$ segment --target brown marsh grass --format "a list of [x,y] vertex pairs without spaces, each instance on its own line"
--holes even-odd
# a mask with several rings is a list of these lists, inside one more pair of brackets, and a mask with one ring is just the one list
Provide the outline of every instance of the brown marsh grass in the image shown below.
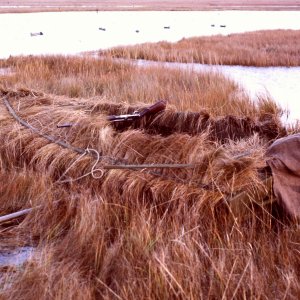
[[[238,86],[219,75],[190,73],[159,68],[139,69],[131,65],[85,58],[49,57],[13,58],[1,63],[13,68],[14,74],[2,80],[0,112],[0,215],[31,207],[39,207],[26,216],[5,224],[0,224],[1,248],[31,245],[35,247],[34,256],[23,265],[3,270],[0,277],[1,297],[5,299],[255,299],[296,299],[300,296],[299,273],[300,230],[298,222],[287,217],[276,202],[265,206],[262,199],[255,199],[255,191],[264,187],[263,181],[267,172],[264,155],[267,146],[278,135],[286,134],[280,120],[280,110],[270,101],[266,100],[255,106]],[[127,113],[158,99],[168,98],[167,110],[153,119],[124,127],[106,122],[106,115],[113,113]],[[76,147],[97,150],[101,157],[91,174],[96,157],[88,155],[80,155],[47,140],[21,125],[9,114],[2,101],[7,98],[19,116],[40,131]],[[196,165],[194,169],[114,170],[98,170],[111,163],[116,164],[187,163]],[[241,192],[246,192],[254,201],[244,208],[244,215],[238,218],[230,209],[230,199]],[[197,119],[197,131],[188,130],[191,117],[203,116],[213,124],[201,127],[201,120]],[[212,126],[223,119],[223,134],[227,132],[227,138],[218,138],[218,134],[212,134]],[[258,129],[267,122],[276,136],[264,135]],[[77,87],[75,95],[63,79],[71,77]],[[60,122],[77,123],[74,127],[61,129],[55,127]],[[163,125],[170,126],[174,127],[165,135]],[[229,134],[238,130],[241,135],[235,138]],[[273,200],[273,193],[268,193],[265,200]]]
[[133,46],[119,47],[100,52],[100,55],[106,55],[119,58],[152,60],[157,61],[182,62],[209,64],[238,65],[263,67],[268,66],[300,66],[300,47],[298,41],[300,37],[300,30],[268,30],[266,31],[259,31],[237,34],[230,34],[227,36],[218,35],[210,37],[205,37],[185,38],[176,43],[163,42],[153,43],[147,43]]
[[220,116],[228,115],[256,117],[260,113],[281,114],[280,110],[269,98],[262,98],[258,106],[253,103],[245,92],[238,85],[221,74],[215,73],[195,73],[191,71],[171,70],[169,68],[159,67],[140,68],[129,63],[123,62],[117,62],[111,59],[105,59],[101,60],[88,57],[40,56],[42,57],[13,57],[1,62],[0,67],[9,67],[13,73],[12,77],[5,76],[1,82],[3,87],[13,89],[25,87],[29,89],[37,90],[52,94],[63,95],[73,98],[85,98],[98,97],[100,101],[106,100],[117,103],[152,103],[159,99],[163,99],[180,111],[195,111],[205,109],[214,116]]

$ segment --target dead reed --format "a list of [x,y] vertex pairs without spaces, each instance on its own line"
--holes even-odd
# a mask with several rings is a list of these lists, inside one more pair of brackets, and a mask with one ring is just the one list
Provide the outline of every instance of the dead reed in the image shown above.
[[[224,78],[176,71],[165,74],[163,69],[138,70],[134,66],[76,58],[32,58],[11,58],[8,63],[16,69],[15,75],[4,83],[0,93],[0,215],[26,208],[40,206],[26,216],[0,225],[1,249],[8,246],[33,245],[35,249],[33,257],[21,266],[10,266],[0,272],[1,297],[5,299],[145,299],[161,299],[210,298],[214,299],[275,298],[297,299],[300,292],[299,279],[299,224],[290,220],[276,203],[262,205],[263,199],[255,199],[256,192],[264,187],[263,181],[267,173],[264,155],[267,145],[278,135],[286,134],[279,118],[279,110],[268,101],[255,105],[237,94],[238,88]],[[154,118],[128,126],[115,126],[106,120],[106,115],[131,112],[164,95],[169,99],[167,110]],[[52,135],[58,140],[83,149],[95,149],[99,154],[99,160],[88,152],[83,155],[57,145],[18,123],[6,109],[2,98],[8,99],[12,107],[22,119],[45,135]],[[115,170],[102,170],[105,164],[129,164],[176,163],[196,164],[193,169]],[[104,83],[101,93],[82,85],[78,98],[69,98],[71,90],[58,82],[74,73],[81,84],[95,76],[93,84]],[[248,206],[243,207],[243,218],[238,218],[231,209],[230,200],[242,192],[254,199]],[[56,128],[57,124],[66,122],[75,123],[71,128]],[[219,95],[223,108],[216,107],[217,99],[213,91]],[[272,193],[267,193],[264,200],[273,199]],[[22,85],[30,88],[19,90],[14,88]],[[225,87],[214,81],[221,79]],[[207,88],[205,96],[198,95]],[[200,104],[192,102],[192,95]],[[229,99],[233,99],[233,105],[228,104]]]
[[267,30],[236,34],[231,34],[227,36],[218,35],[210,37],[200,37],[183,39],[176,43],[163,42],[155,43],[148,43],[139,45],[123,47],[117,47],[110,50],[100,51],[99,55],[104,55],[110,57],[132,59],[141,59],[159,61],[199,63],[207,64],[237,65],[262,67],[269,66],[300,66],[299,53],[300,49],[297,41],[300,35],[300,30]]
[[248,96],[237,84],[220,74],[210,73],[198,74],[190,71],[172,70],[161,67],[142,69],[127,63],[122,63],[107,59],[101,60],[88,57],[83,58],[75,57],[52,56],[48,57],[23,57],[11,58],[5,61],[6,66],[12,68],[14,75],[1,82],[4,89],[17,89],[26,87],[31,90],[42,91],[49,94],[63,95],[74,98],[82,97],[86,98],[97,97],[93,103],[109,102],[133,104],[144,103],[152,103],[160,99],[167,100],[169,104],[173,104],[178,111],[200,111],[204,109],[213,116],[221,116],[228,115],[256,117],[260,111],[268,109],[267,106],[280,113],[280,109],[275,107],[267,98],[261,101],[258,106],[253,103]]

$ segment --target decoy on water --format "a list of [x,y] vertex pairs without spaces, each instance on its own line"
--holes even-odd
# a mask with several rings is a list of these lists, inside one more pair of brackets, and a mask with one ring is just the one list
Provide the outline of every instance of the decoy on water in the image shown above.
[[33,33],[30,33],[31,36],[42,36],[43,34],[43,32],[37,32]]

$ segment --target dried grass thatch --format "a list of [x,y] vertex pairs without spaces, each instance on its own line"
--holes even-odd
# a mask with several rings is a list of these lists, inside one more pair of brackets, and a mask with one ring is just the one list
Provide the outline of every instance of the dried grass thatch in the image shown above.
[[[151,119],[142,121],[131,126],[117,127],[105,120],[108,114],[132,112],[136,107],[99,102],[84,99],[72,100],[68,98],[39,94],[29,91],[12,92],[2,90],[1,97],[6,98],[18,116],[38,131],[33,131],[17,122],[1,102],[0,159],[0,212],[4,214],[30,207],[37,207],[26,216],[1,225],[2,247],[9,241],[11,245],[32,245],[37,247],[33,257],[20,268],[13,268],[3,273],[0,280],[1,296],[10,299],[22,298],[91,299],[160,298],[243,297],[247,295],[255,297],[273,295],[274,289],[261,280],[261,270],[276,282],[284,284],[281,271],[296,270],[297,261],[289,258],[289,268],[282,264],[279,271],[275,271],[273,262],[285,254],[284,239],[293,239],[293,234],[280,230],[287,225],[272,214],[272,207],[263,206],[255,199],[256,191],[264,189],[264,154],[267,143],[285,131],[273,115],[267,126],[262,120],[240,119],[234,117],[212,118],[206,113],[180,113],[170,109]],[[230,200],[242,192],[253,198],[246,221],[239,221],[230,207]],[[169,168],[109,170],[104,166],[126,164],[190,164],[192,168]],[[298,291],[296,278],[291,280],[290,296]],[[69,128],[56,128],[60,122],[71,122],[77,124]],[[263,193],[265,198],[272,199],[272,193]],[[276,132],[270,132],[273,125]],[[282,288],[275,291],[282,294]],[[269,233],[262,237],[261,232]]]
[[[269,141],[287,135],[286,131],[277,116],[270,113],[263,113],[256,118],[244,117],[239,117],[231,115],[216,117],[212,117],[207,111],[203,110],[199,112],[179,112],[172,107],[156,115],[147,117],[133,122],[125,122],[115,123],[114,126],[117,130],[122,131],[129,128],[143,129],[152,134],[159,134],[165,136],[175,133],[186,133],[190,135],[196,135],[209,130],[210,134],[210,139],[217,140],[223,142],[230,140],[237,140],[249,137],[256,133]],[[108,115],[114,115],[131,114],[135,111],[139,110],[142,106],[132,106],[110,103],[99,103],[91,108],[91,113],[97,115],[104,113]]]

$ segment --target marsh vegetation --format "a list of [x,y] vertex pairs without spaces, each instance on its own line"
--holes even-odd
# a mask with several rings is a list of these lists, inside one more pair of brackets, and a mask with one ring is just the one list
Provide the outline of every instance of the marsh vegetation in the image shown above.
[[[299,278],[300,231],[298,221],[289,218],[274,199],[272,192],[266,189],[264,181],[269,174],[264,155],[266,148],[276,139],[298,129],[285,128],[280,120],[281,110],[270,98],[263,98],[255,104],[236,83],[219,74],[213,73],[198,74],[190,71],[172,70],[161,67],[140,68],[127,62],[117,62],[110,58],[102,59],[87,57],[41,56],[37,57],[14,57],[1,61],[1,68],[10,68],[12,73],[1,74],[0,133],[0,211],[2,215],[30,207],[37,207],[24,217],[0,224],[1,249],[29,246],[36,248],[32,256],[24,265],[1,267],[1,296],[7,299],[208,299],[271,299],[297,299],[300,293]],[[165,111],[153,117],[128,124],[114,124],[107,121],[107,115],[130,113],[158,100],[165,99],[168,103]],[[102,167],[108,164],[155,164],[193,164],[194,168],[106,170]],[[19,123],[7,109],[4,99],[8,101],[17,115],[37,131],[33,131]],[[231,201],[242,192],[249,201],[232,206]],[[71,128],[57,128],[57,124],[65,122],[76,123]],[[62,147],[56,141],[61,141],[73,147]],[[52,142],[44,136],[52,136],[56,142]],[[84,150],[80,155],[74,149]]]
[[117,47],[104,51],[100,51],[99,55],[107,55],[118,58],[137,59],[160,61],[208,64],[254,66],[258,67],[281,66],[289,67],[294,66],[300,66],[300,48],[297,42],[300,37],[300,30],[266,30],[264,31],[258,31],[239,34],[219,35],[208,37],[185,38],[175,43],[166,42],[152,43],[146,43],[139,45],[121,47]]

